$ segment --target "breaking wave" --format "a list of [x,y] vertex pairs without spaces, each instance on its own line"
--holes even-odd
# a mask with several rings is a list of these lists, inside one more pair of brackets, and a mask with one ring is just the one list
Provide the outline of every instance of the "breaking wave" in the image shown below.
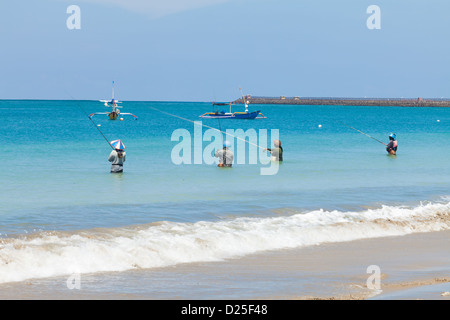
[[5,238],[0,240],[0,283],[19,281],[35,278],[69,275],[76,273],[89,273],[115,271],[119,272],[139,268],[152,268],[169,266],[181,263],[217,261],[264,251],[315,245],[330,242],[341,242],[367,238],[404,235],[417,232],[441,231],[450,229],[450,203],[430,203],[412,207],[388,206],[356,212],[332,211],[318,210],[274,217],[254,218],[243,217],[217,221],[201,221],[193,223],[160,222],[123,228],[90,229],[71,232],[44,232],[16,238]]

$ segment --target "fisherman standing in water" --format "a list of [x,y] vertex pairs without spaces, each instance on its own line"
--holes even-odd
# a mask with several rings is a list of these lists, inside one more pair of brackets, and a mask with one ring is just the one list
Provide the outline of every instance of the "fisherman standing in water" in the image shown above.
[[108,161],[112,163],[111,169],[111,173],[122,173],[123,171],[123,164],[126,160],[126,154],[124,151],[125,147],[121,140],[116,140],[111,142],[111,146],[115,149],[111,151],[111,152],[109,156]]
[[391,155],[396,155],[397,147],[398,147],[398,143],[396,139],[396,135],[393,133],[389,135],[389,140],[390,140],[387,146],[386,147],[386,151]]
[[283,149],[281,146],[281,141],[279,140],[274,140],[274,144],[275,148],[271,149],[270,148],[264,149],[267,151],[271,153],[273,162],[274,161],[283,161]]
[[218,167],[232,167],[233,159],[234,159],[234,155],[232,151],[228,149],[231,145],[229,141],[225,141],[223,144],[223,149],[220,149],[215,152],[215,157],[219,158],[219,162]]

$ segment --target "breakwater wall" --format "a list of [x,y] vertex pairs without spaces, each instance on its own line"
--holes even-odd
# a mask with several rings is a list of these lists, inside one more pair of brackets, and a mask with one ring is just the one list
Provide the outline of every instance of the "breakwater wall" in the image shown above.
[[[331,98],[311,98],[295,97],[291,98],[285,97],[274,98],[268,97],[259,97],[247,96],[246,100],[248,104],[268,104],[291,105],[335,105],[358,106],[389,106],[412,107],[450,107],[450,99],[424,99],[420,98],[414,99],[392,98]],[[243,97],[232,102],[236,104],[243,104]]]

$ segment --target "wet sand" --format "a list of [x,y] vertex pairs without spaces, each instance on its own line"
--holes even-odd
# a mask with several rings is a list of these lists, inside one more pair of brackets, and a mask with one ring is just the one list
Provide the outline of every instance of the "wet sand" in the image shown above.
[[[327,244],[302,248],[267,252],[230,260],[216,262],[184,264],[171,267],[148,270],[143,269],[117,273],[81,275],[79,289],[69,289],[67,285],[68,276],[4,284],[0,285],[0,299],[153,299],[236,300],[259,299],[273,300],[278,299],[288,300],[341,299],[349,300],[360,299],[419,299],[450,300],[450,230],[440,232],[420,233],[397,237],[389,237]],[[369,266],[377,266],[380,271],[380,288],[367,288],[367,279],[374,274],[367,272]],[[377,282],[370,282],[369,285],[375,286]]]

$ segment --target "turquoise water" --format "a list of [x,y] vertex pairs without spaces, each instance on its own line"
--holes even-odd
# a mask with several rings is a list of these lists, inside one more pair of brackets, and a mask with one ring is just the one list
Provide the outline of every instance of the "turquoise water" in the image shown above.
[[[149,106],[196,121],[202,120],[197,116],[212,109],[210,103],[125,102],[123,111],[138,114],[139,120],[124,116],[124,121],[108,121],[105,116],[98,115],[93,118],[108,139],[122,138],[126,146],[127,156],[124,175],[109,175],[110,164],[106,161],[111,148],[78,106],[89,113],[106,110],[101,103],[93,101],[1,101],[0,106],[3,115],[0,119],[0,133],[3,149],[3,182],[0,195],[0,233],[14,233],[27,231],[119,226],[163,220],[196,221],[229,214],[242,215],[264,213],[267,209],[291,207],[303,209],[322,208],[341,208],[410,202],[447,194],[450,172],[447,162],[449,158],[450,118],[448,110],[440,108],[423,108],[316,106],[259,106],[268,119],[251,121],[221,120],[221,129],[278,129],[286,159],[275,176],[260,176],[261,164],[235,165],[232,170],[220,170],[215,165],[201,164],[173,164],[170,151],[179,142],[169,139],[176,129],[185,128],[193,134],[194,124],[153,110]],[[387,136],[392,131],[397,133],[399,144],[398,156],[394,158],[387,156],[383,145],[343,125],[349,125],[387,143]],[[204,119],[201,123],[218,128],[218,120]]]
[[[67,232],[71,235],[95,234],[99,228],[113,237],[124,232],[141,238],[143,228],[152,233],[145,241],[145,245],[159,238],[175,242],[175,234],[192,235],[206,227],[205,233],[195,235],[207,242],[220,227],[221,237],[236,233],[237,244],[242,241],[238,232],[254,223],[263,236],[277,237],[272,218],[277,218],[276,228],[285,224],[289,227],[309,227],[313,220],[304,218],[313,212],[319,212],[317,223],[330,225],[348,218],[348,213],[369,216],[373,210],[409,206],[415,215],[422,202],[446,204],[450,185],[448,160],[450,156],[450,114],[447,108],[359,107],[353,106],[303,106],[251,105],[249,109],[259,108],[268,119],[248,121],[203,119],[202,124],[224,130],[231,129],[256,130],[277,129],[284,149],[284,161],[275,175],[261,175],[261,168],[268,164],[236,164],[230,169],[220,169],[214,164],[174,164],[170,154],[179,141],[170,141],[173,131],[184,128],[194,135],[194,123],[157,111],[164,111],[192,121],[201,121],[198,116],[213,109],[210,103],[178,102],[124,102],[122,112],[134,113],[139,119],[123,116],[124,121],[111,121],[99,114],[92,118],[109,140],[122,139],[126,146],[127,158],[122,175],[109,174],[110,164],[107,159],[111,149],[85,113],[106,111],[102,103],[95,101],[0,101],[0,136],[2,140],[2,184],[0,188],[0,234],[7,246],[15,241],[31,234],[44,241],[50,232]],[[198,260],[219,259],[237,254],[244,254],[273,248],[269,246],[254,247],[238,252],[223,250],[222,243],[208,255],[198,256]],[[389,133],[396,132],[399,143],[397,157],[388,156],[383,145],[347,126],[353,127],[387,143]],[[280,237],[280,243],[290,243],[294,246],[310,243],[304,239],[294,239],[294,229],[289,239]],[[12,261],[19,252],[11,246],[11,251],[2,250]],[[16,279],[37,275],[25,269]],[[68,269],[48,271],[48,275],[70,273]],[[86,267],[89,272],[104,271],[99,265]],[[130,235],[136,248],[142,248],[142,244]],[[259,151],[258,157],[267,160],[267,153]],[[161,222],[169,223],[170,228],[162,230]],[[107,270],[127,270],[121,265]],[[177,264],[176,252],[171,252],[173,261]],[[389,211],[390,220],[398,213]],[[333,240],[347,239],[344,235]],[[203,142],[203,150],[210,142]],[[303,220],[293,222],[300,215]],[[387,214],[380,211],[378,218]],[[97,241],[107,241],[102,236]],[[30,253],[35,258],[40,253]],[[243,106],[235,106],[237,112]]]

